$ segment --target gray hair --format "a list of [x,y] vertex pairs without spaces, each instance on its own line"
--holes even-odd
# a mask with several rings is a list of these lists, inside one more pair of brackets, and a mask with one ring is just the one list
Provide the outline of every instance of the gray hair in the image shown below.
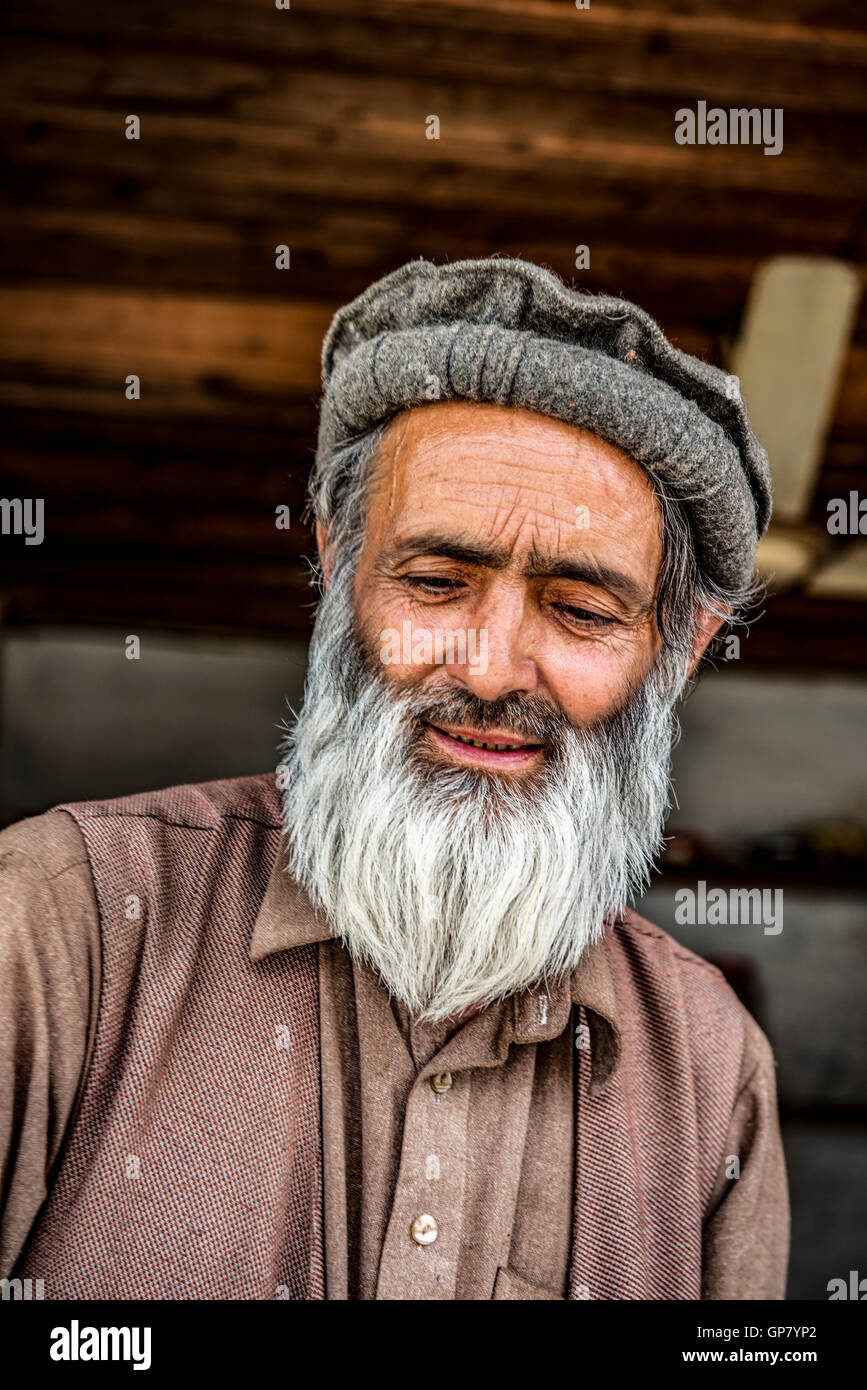
[[[662,514],[663,558],[657,585],[656,615],[663,646],[661,661],[666,677],[677,684],[689,662],[699,628],[698,610],[703,611],[724,624],[704,653],[704,663],[720,656],[733,629],[749,627],[750,615],[763,597],[764,587],[756,577],[738,588],[725,588],[711,579],[701,568],[683,499],[650,469],[645,469],[654,486]],[[306,516],[328,530],[332,564],[342,570],[345,565],[353,572],[363,544],[367,493],[373,470],[391,417],[343,441],[325,458],[317,461],[311,474]],[[322,589],[321,564],[314,566],[314,582]]]

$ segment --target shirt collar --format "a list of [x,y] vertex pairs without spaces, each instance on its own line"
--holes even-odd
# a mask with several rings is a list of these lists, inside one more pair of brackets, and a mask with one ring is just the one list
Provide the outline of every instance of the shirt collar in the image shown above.
[[307,895],[288,870],[285,855],[285,837],[281,835],[277,854],[272,867],[266,891],[254,924],[249,953],[251,960],[258,961],[270,954],[303,945],[316,943],[330,938],[332,933],[326,921],[316,913]]
[[[605,939],[589,944],[572,974],[568,989],[572,1005],[583,1007],[586,1012],[592,1062],[589,1092],[593,1097],[605,1087],[619,1065],[622,1048],[622,1033],[606,945]],[[314,909],[307,895],[288,870],[285,857],[285,838],[281,836],[266,891],[254,924],[249,955],[254,962],[276,952],[331,939],[333,934],[327,922]],[[551,1024],[545,1016],[544,994],[537,988],[514,996],[513,1034],[515,1043],[536,1042],[551,1034]],[[576,1035],[576,1047],[581,1047],[584,1039]],[[554,1008],[550,1022],[557,1016]]]

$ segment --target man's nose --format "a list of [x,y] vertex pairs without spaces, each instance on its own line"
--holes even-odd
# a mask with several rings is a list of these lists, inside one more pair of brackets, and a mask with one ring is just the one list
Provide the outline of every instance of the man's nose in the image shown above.
[[450,677],[483,700],[492,701],[512,693],[531,694],[538,690],[540,677],[533,651],[534,625],[528,604],[522,594],[509,590],[501,593],[491,593],[478,607],[475,618],[478,625],[471,641],[468,632],[466,648],[467,660],[446,665]]

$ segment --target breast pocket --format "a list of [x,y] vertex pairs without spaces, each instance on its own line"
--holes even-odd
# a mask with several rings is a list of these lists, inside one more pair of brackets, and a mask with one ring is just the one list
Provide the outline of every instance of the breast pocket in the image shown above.
[[527,1280],[507,1267],[501,1266],[497,1272],[492,1300],[541,1300],[566,1301],[563,1297]]

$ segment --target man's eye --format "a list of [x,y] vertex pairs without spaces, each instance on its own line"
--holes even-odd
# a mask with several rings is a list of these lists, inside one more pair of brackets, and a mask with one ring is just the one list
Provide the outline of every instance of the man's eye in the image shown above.
[[555,604],[554,607],[564,614],[571,621],[575,623],[583,623],[599,627],[607,627],[613,625],[614,619],[573,605]]
[[410,587],[429,593],[446,593],[451,592],[460,587],[458,581],[442,576],[426,575],[405,576],[405,581]]

